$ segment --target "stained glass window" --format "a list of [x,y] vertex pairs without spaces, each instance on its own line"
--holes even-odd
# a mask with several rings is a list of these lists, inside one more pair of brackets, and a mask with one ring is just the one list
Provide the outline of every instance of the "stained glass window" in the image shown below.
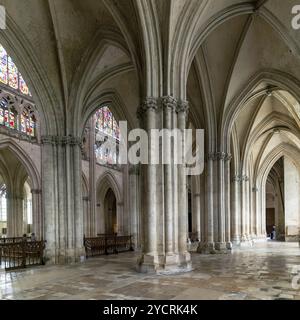
[[7,84],[7,54],[4,48],[0,45],[0,81],[5,84]]
[[96,158],[99,163],[116,164],[117,160],[118,146],[120,138],[120,130],[118,125],[111,111],[108,107],[103,107],[97,111],[94,118],[95,122],[95,150]]
[[19,114],[15,108],[11,100],[7,100],[6,98],[2,97],[0,100],[0,125],[7,127],[14,130],[17,130],[29,136],[34,137],[36,136],[36,119],[34,111],[30,105],[23,107],[21,114]]
[[17,67],[10,56],[7,53],[3,46],[0,43],[0,82],[7,85],[12,88],[16,90],[19,90],[22,94],[31,96],[31,94],[27,85],[23,77],[20,72],[19,72]]
[[19,74],[19,88],[22,93],[26,95],[29,95],[30,94],[29,89],[24,80],[21,74]]
[[12,60],[11,57],[8,57],[8,82],[9,86],[15,89],[18,89],[18,70],[16,66]]

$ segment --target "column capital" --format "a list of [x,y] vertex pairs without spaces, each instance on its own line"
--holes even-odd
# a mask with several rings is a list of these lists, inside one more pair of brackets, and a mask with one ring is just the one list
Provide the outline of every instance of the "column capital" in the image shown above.
[[148,110],[152,111],[156,111],[158,108],[158,99],[153,97],[146,97],[144,101],[141,104],[137,111],[137,116],[138,118],[142,118],[145,112],[149,111]]
[[31,193],[34,194],[41,194],[42,192],[42,190],[40,189],[31,189]]
[[70,135],[68,136],[59,136],[49,135],[47,136],[42,136],[41,139],[42,144],[59,145],[77,145],[81,146],[81,142],[82,144],[81,138]]
[[138,165],[130,165],[128,171],[129,175],[139,175],[140,171],[140,166]]
[[176,109],[177,113],[188,113],[189,107],[189,103],[188,101],[180,100],[177,102],[177,106]]
[[49,136],[42,136],[41,139],[41,143],[45,145],[48,144],[53,145],[57,144],[55,142],[55,136],[47,135]]
[[242,181],[248,182],[249,181],[249,177],[247,175],[243,175],[242,177]]
[[232,157],[233,156],[229,153],[226,153],[225,156],[225,161],[231,161]]
[[249,177],[246,175],[235,175],[232,180],[236,182],[247,182],[249,181]]
[[214,152],[210,152],[208,153],[206,158],[208,159],[206,160],[210,160],[214,161],[218,158],[216,158],[216,153]]
[[224,152],[216,152],[215,156],[216,160],[223,161],[224,161],[226,157],[226,153]]
[[174,111],[176,109],[177,105],[178,104],[177,99],[176,99],[172,96],[164,96],[162,97],[161,98],[161,105],[163,109],[171,109],[169,110]]

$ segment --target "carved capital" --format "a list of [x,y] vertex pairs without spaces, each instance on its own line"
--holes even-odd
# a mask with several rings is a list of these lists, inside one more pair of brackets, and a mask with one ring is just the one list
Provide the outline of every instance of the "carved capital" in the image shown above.
[[249,181],[249,177],[247,175],[243,175],[242,177],[242,181],[248,182]]
[[41,137],[42,144],[61,145],[77,145],[81,146],[81,140],[79,137],[75,137],[70,135],[68,136],[42,136],[42,139]]
[[232,157],[232,155],[228,153],[226,153],[225,157],[225,161],[231,161]]
[[239,175],[235,175],[232,180],[234,182],[241,182],[242,181],[242,177]]
[[53,145],[57,144],[55,142],[55,136],[50,136],[50,135],[48,136],[42,136],[41,139],[41,143],[46,145],[47,144]]
[[137,116],[140,120],[142,118],[146,111],[147,112],[148,110],[155,111],[156,111],[158,107],[157,99],[152,97],[147,97],[138,109],[137,112]]
[[246,175],[236,175],[233,177],[233,181],[238,182],[247,182],[249,181],[249,177]]
[[224,161],[226,157],[226,153],[222,152],[217,152],[215,155],[216,160],[219,160]]
[[131,165],[129,168],[128,173],[129,171],[129,175],[139,175],[140,171],[140,169],[139,165]]
[[31,189],[31,193],[34,194],[41,194],[42,192],[42,190],[40,189]]
[[164,110],[166,108],[171,110],[172,111],[176,109],[177,105],[177,101],[174,97],[170,96],[165,96],[161,98],[161,105]]
[[182,112],[187,114],[189,109],[189,103],[190,102],[181,100],[179,101],[178,101],[176,110],[178,114],[179,113]]
[[207,160],[211,160],[214,161],[218,158],[216,158],[216,153],[214,152],[209,152],[207,155]]

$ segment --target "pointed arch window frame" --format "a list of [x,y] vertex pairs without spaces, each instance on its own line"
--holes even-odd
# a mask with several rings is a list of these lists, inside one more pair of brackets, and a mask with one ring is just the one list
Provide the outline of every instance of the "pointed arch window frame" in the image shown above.
[[24,78],[16,65],[13,60],[8,54],[5,48],[0,44],[0,82],[1,84],[10,88],[19,94],[30,97],[32,96],[30,92],[29,88],[24,79]]
[[[117,121],[108,105],[104,105],[95,111],[93,117],[94,121],[95,137],[95,144],[94,151],[96,159],[96,162],[102,165],[116,166],[118,157],[120,138],[120,129]],[[103,142],[108,140],[114,148],[115,153],[111,150],[105,150],[102,146]],[[97,142],[97,135],[101,135],[102,137],[100,144]]]

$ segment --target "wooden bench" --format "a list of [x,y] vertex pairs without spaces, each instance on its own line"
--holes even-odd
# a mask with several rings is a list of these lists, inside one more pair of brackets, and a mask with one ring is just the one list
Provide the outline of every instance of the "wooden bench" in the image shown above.
[[22,241],[15,241],[13,242],[9,241],[4,243],[0,243],[0,263],[4,262],[5,270],[10,270],[22,268],[26,268],[27,266],[40,265],[44,265],[44,253],[45,245],[46,241],[40,240],[42,241],[32,241],[25,239]]
[[133,251],[132,236],[120,236],[116,235],[106,234],[100,235],[100,233],[97,237],[93,237],[89,238],[84,237],[84,243],[86,258],[94,256],[106,254],[106,255],[111,254],[116,254],[119,252],[129,251]]

